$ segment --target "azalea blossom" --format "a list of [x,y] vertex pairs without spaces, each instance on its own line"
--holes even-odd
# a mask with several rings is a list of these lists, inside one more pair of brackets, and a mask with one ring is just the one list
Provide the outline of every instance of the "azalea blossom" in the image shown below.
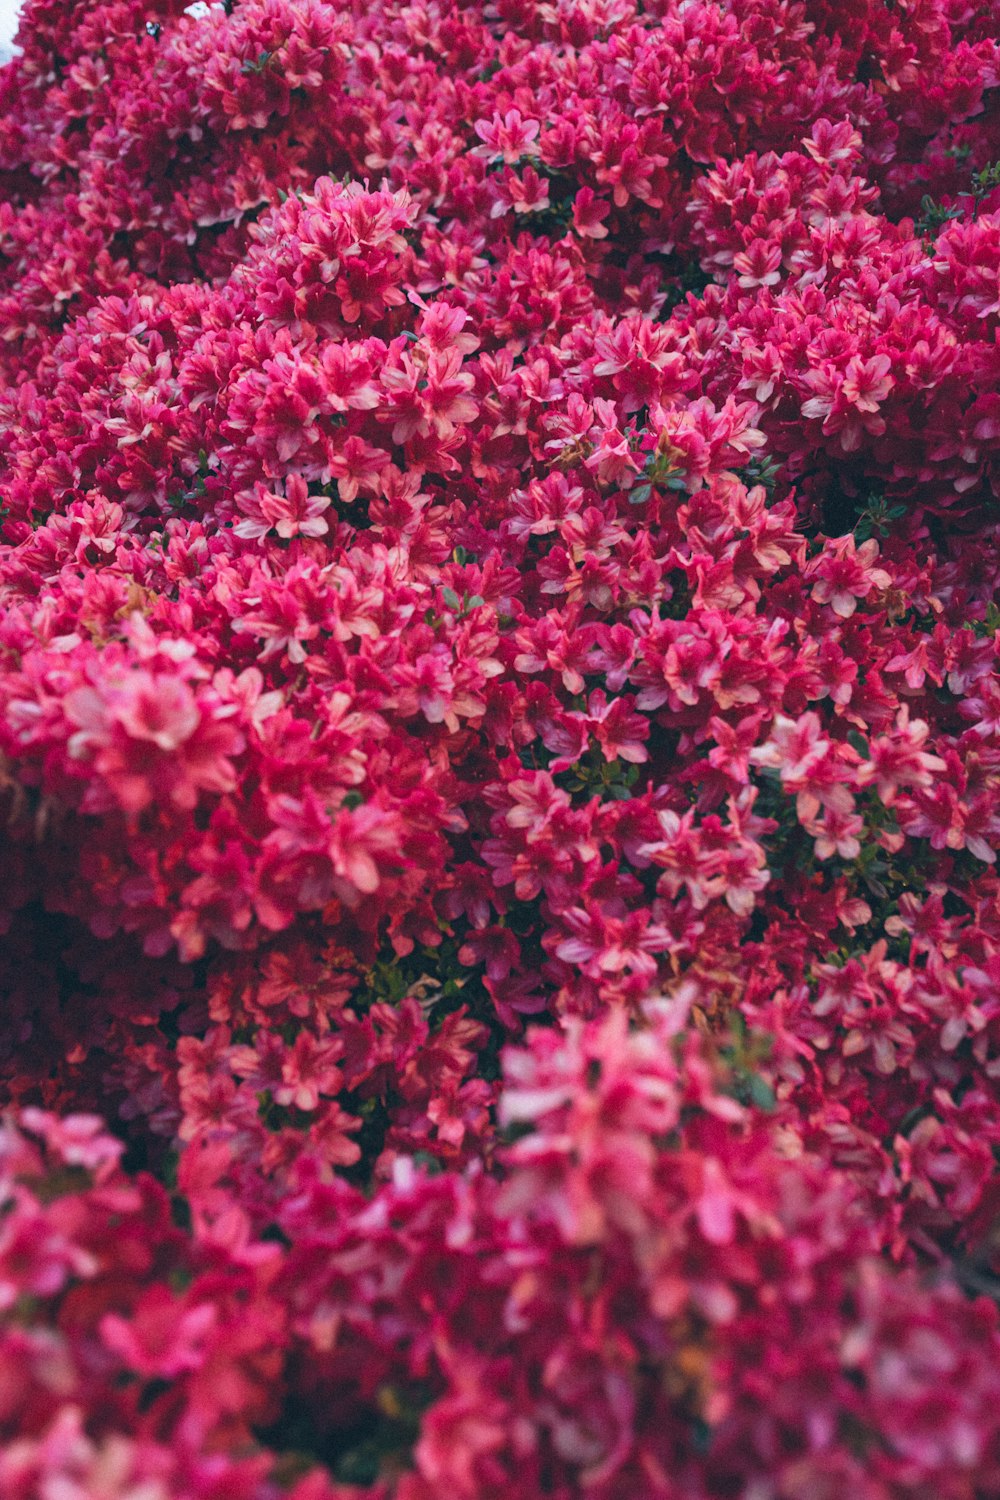
[[0,803],[0,1497],[9,1500],[582,1500],[987,1500],[1000,1494],[1000,1327],[996,1313],[1000,1198],[1000,403],[999,31],[993,7],[684,0],[327,5],[320,0],[53,4],[25,6],[14,56],[0,68]]

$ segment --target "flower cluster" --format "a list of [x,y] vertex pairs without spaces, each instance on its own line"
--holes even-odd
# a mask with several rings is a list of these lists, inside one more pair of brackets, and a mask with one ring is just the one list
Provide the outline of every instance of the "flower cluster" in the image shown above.
[[998,1320],[992,1303],[970,1304],[955,1286],[923,1287],[912,1272],[891,1272],[875,1254],[878,1239],[850,1176],[788,1146],[719,1088],[719,1077],[679,1001],[650,1003],[632,1035],[624,1011],[530,1033],[529,1046],[509,1052],[499,1120],[519,1137],[498,1154],[498,1172],[430,1175],[402,1157],[374,1200],[339,1178],[325,1180],[304,1153],[281,1200],[232,1193],[248,1165],[224,1138],[200,1133],[182,1155],[173,1193],[146,1174],[130,1179],[117,1165],[122,1149],[95,1118],[26,1108],[2,1136],[4,1224],[0,1244],[0,1301],[9,1313],[0,1345],[7,1376],[0,1388],[0,1478],[12,1500],[50,1494],[318,1500],[385,1492],[376,1471],[391,1471],[398,1500],[428,1500],[445,1484],[455,1495],[571,1494],[711,1497],[732,1488],[802,1497],[846,1486],[863,1495],[990,1494],[1000,1482]]
[[21,1500],[429,1500],[445,1487],[459,1499],[991,1500],[1000,1490],[1000,527],[1000,10],[948,0],[557,0],[207,3],[27,1],[16,58],[0,72],[0,800],[6,833],[0,880],[0,1493]]

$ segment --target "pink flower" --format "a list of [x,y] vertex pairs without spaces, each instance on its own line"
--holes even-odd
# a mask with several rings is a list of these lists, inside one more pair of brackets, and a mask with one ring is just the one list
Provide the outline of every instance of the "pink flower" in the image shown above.
[[330,500],[325,496],[310,496],[305,482],[297,475],[289,475],[283,496],[260,490],[257,494],[240,497],[239,503],[249,519],[239,523],[234,529],[237,535],[247,539],[259,539],[273,528],[278,536],[287,539],[295,536],[318,537],[326,534],[330,528],[322,513],[329,508]]
[[892,363],[886,355],[873,356],[866,360],[856,355],[849,360],[841,389],[844,398],[860,412],[869,413],[876,412],[893,386],[893,380],[889,373]]
[[612,762],[620,758],[630,763],[643,763],[649,758],[644,742],[649,732],[647,721],[632,709],[627,698],[616,698],[609,701],[603,691],[596,689],[590,694],[586,716],[581,716],[598,742],[607,761]]
[[751,242],[746,251],[736,255],[733,261],[734,270],[741,272],[738,283],[741,287],[750,288],[761,286],[773,286],[780,281],[781,251],[780,245],[758,239]]
[[893,805],[900,789],[905,786],[931,787],[934,774],[947,771],[946,761],[923,748],[929,736],[929,724],[919,719],[910,721],[908,705],[903,704],[898,712],[894,730],[873,739],[870,745],[870,759],[859,767],[858,778],[860,785],[874,784],[880,799],[887,807]]
[[857,548],[851,533],[842,538],[826,544],[823,554],[807,567],[807,576],[816,578],[811,595],[819,604],[830,604],[835,614],[844,619],[849,618],[855,611],[858,601],[866,598],[872,591],[888,589],[892,577],[885,569],[872,566],[878,554],[878,543],[872,538]]
[[574,908],[564,914],[563,921],[573,935],[562,940],[555,949],[558,956],[582,967],[583,972],[597,978],[606,973],[619,973],[626,969],[651,976],[656,973],[656,963],[651,954],[669,947],[669,934],[665,928],[647,922],[642,913],[632,913],[627,919],[618,919],[593,910]]
[[108,677],[96,686],[76,688],[66,699],[65,712],[75,730],[68,742],[68,753],[75,759],[92,763],[111,798],[133,817],[155,801],[163,801],[185,811],[195,807],[200,793],[222,793],[231,790],[237,781],[231,758],[243,750],[244,738],[229,721],[236,706],[223,704],[206,692],[198,693],[182,678],[140,670]]
[[831,741],[823,736],[819,718],[816,713],[809,713],[796,721],[781,715],[775,719],[768,741],[749,753],[750,764],[779,770],[781,781],[793,784],[808,780],[811,774],[823,766],[831,749]]
[[483,144],[475,149],[475,153],[489,161],[501,160],[513,166],[525,155],[537,154],[538,148],[535,144],[541,127],[536,119],[523,119],[518,109],[510,109],[505,114],[495,113],[491,120],[480,119],[474,124],[475,133]]
[[292,1048],[285,1054],[281,1069],[281,1080],[274,1089],[274,1098],[278,1104],[293,1106],[304,1111],[313,1111],[318,1108],[321,1094],[335,1095],[340,1085],[341,1073],[335,1061],[340,1054],[340,1048],[336,1042],[319,1042],[306,1032],[301,1032],[296,1038]]
[[828,363],[805,374],[806,385],[817,393],[802,404],[802,415],[808,418],[822,418],[824,434],[838,436],[841,449],[845,452],[854,452],[859,448],[865,435],[878,436],[885,432],[886,422],[879,409],[893,388],[894,380],[890,374],[891,362],[887,355],[874,355],[867,359],[853,354],[842,371]]
[[100,1324],[100,1335],[105,1346],[119,1356],[127,1367],[142,1377],[168,1379],[201,1366],[207,1357],[207,1349],[217,1318],[217,1309],[209,1302],[187,1306],[170,1294],[166,1287],[155,1287],[150,1289],[128,1320],[112,1313],[105,1314]]
[[826,808],[822,819],[809,821],[805,826],[815,838],[815,849],[817,858],[822,860],[836,856],[844,860],[855,860],[861,852],[861,844],[858,835],[863,832],[864,826],[862,818],[855,814],[842,812],[835,808]]
[[583,238],[602,239],[607,238],[608,230],[603,221],[607,218],[610,212],[610,205],[597,198],[591,188],[583,187],[576,195],[573,207],[573,224],[577,233]]

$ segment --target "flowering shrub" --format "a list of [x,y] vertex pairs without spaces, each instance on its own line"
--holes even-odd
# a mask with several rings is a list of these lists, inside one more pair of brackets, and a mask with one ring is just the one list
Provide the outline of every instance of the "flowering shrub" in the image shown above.
[[943,0],[568,0],[149,3],[27,0],[17,58],[0,71],[0,792],[6,832],[0,872],[0,1493],[12,1500],[569,1500],[992,1500],[1000,1491],[1000,351],[1000,8]]

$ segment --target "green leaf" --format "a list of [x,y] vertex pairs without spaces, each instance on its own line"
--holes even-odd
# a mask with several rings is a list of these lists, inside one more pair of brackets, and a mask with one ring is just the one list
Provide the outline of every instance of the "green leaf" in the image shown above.
[[752,1104],[765,1111],[772,1112],[776,1106],[776,1096],[770,1083],[764,1078],[757,1074],[750,1074],[748,1089]]

